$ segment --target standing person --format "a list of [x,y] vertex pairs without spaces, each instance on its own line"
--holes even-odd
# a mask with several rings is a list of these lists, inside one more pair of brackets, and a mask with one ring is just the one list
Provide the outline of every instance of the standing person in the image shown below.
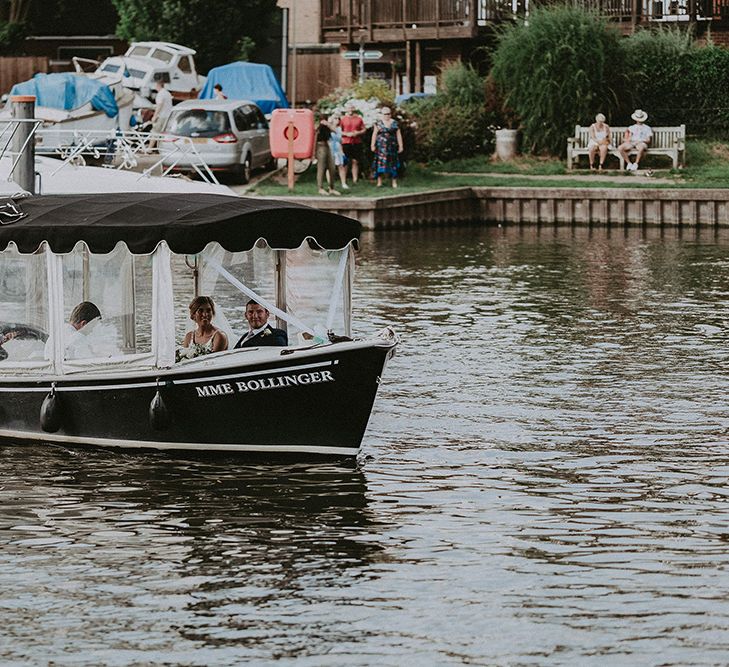
[[599,150],[599,170],[603,170],[605,160],[611,143],[611,128],[605,123],[606,118],[602,113],[598,113],[595,118],[595,122],[590,126],[589,130],[588,153],[589,157],[590,169],[594,170],[595,155]]
[[224,94],[222,86],[219,82],[214,85],[214,98],[217,99],[224,100],[228,99],[226,95]]
[[371,141],[371,149],[374,154],[373,165],[372,169],[377,179],[377,187],[382,187],[382,178],[383,174],[389,174],[392,180],[392,188],[398,188],[397,177],[400,166],[399,156],[403,151],[403,142],[398,123],[391,115],[391,110],[387,107],[383,107],[381,111],[382,118],[375,124]]
[[177,362],[182,358],[192,358],[203,355],[226,350],[228,349],[228,340],[226,334],[212,324],[215,313],[215,306],[212,298],[208,296],[196,296],[189,305],[190,318],[196,325],[196,330],[188,331],[183,340],[182,346],[183,350],[179,351]]
[[[316,139],[317,181],[318,192],[322,195],[341,194],[334,189],[333,184],[335,176],[335,163],[330,148],[331,128],[327,120],[322,118],[317,128]],[[323,187],[325,177],[327,182],[327,190]]]
[[350,189],[346,182],[346,158],[343,151],[342,142],[342,133],[340,125],[340,117],[334,113],[329,119],[329,124],[331,131],[329,142],[330,150],[332,156],[340,178],[341,186],[344,191]]
[[[160,134],[164,128],[172,110],[173,102],[171,94],[166,88],[164,82],[161,78],[157,78],[155,82],[156,93],[154,113],[152,117],[152,132],[155,134]],[[156,139],[152,139],[149,145],[149,149],[155,148],[156,143]]]
[[[626,130],[623,143],[619,147],[620,153],[626,164],[626,170],[635,171],[639,168],[639,163],[649,144],[652,138],[652,129],[644,123],[648,117],[647,113],[643,110],[637,109],[630,117],[636,122]],[[631,163],[629,157],[629,151],[635,148],[638,152],[635,159],[635,162]]]
[[343,150],[347,160],[345,167],[345,173],[348,166],[351,165],[352,175],[352,184],[356,186],[359,176],[359,169],[363,156],[362,136],[366,130],[362,117],[355,113],[354,103],[350,102],[345,106],[346,114],[342,117],[340,122],[342,130],[342,142]]

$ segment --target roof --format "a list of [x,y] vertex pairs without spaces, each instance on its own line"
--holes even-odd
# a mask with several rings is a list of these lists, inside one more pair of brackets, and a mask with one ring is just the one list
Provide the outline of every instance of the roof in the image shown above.
[[129,46],[128,50],[136,46],[140,46],[158,48],[162,48],[181,55],[194,55],[197,53],[194,49],[173,43],[168,42],[150,41],[142,41],[140,42],[132,42]]
[[256,103],[266,115],[278,108],[288,108],[289,104],[285,94],[272,69],[269,65],[237,61],[233,63],[213,68],[209,72],[204,86],[199,95],[200,99],[209,99],[215,96],[214,85],[220,84],[225,95],[232,100],[249,99]]
[[244,100],[236,99],[232,100],[216,99],[192,99],[186,100],[178,104],[173,107],[173,112],[181,110],[197,109],[216,110],[233,110],[245,104],[256,104],[249,100]]
[[24,215],[19,219],[3,215],[6,211],[0,201],[0,248],[4,249],[12,241],[22,253],[32,253],[46,240],[54,253],[69,253],[78,241],[84,241],[94,253],[108,253],[121,241],[135,254],[149,254],[164,240],[176,254],[196,254],[210,242],[216,241],[230,252],[249,250],[263,237],[271,248],[286,249],[298,248],[309,238],[325,249],[341,249],[359,238],[361,227],[357,221],[332,213],[289,202],[196,193],[107,193],[77,195],[44,195],[13,200]]

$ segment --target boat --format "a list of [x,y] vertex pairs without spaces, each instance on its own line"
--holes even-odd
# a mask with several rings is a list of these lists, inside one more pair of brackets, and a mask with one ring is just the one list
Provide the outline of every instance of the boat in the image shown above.
[[[63,162],[43,155],[35,157],[36,194],[66,194],[118,192],[160,192],[203,193],[236,196],[231,188],[216,182],[197,180],[176,176],[159,176],[146,172],[141,173],[124,169],[90,166],[69,161]],[[0,152],[0,197],[21,193],[23,189],[13,178],[14,159],[12,155]]]
[[[162,79],[175,100],[191,99],[196,97],[205,84],[207,78],[197,73],[194,60],[195,50],[184,46],[168,42],[146,41],[144,42],[132,42],[123,56],[110,56],[100,63],[95,71],[96,76],[107,82],[115,82],[121,77],[122,85],[138,94],[139,98],[135,103],[135,109],[146,100],[151,103],[155,94],[154,84],[157,79]],[[77,72],[82,73],[91,61],[87,59],[74,58],[74,66]]]
[[36,152],[52,154],[65,147],[74,145],[75,136],[90,132],[98,133],[129,130],[134,99],[134,94],[122,86],[120,81],[110,85],[92,76],[70,73],[38,73],[30,80],[14,85],[9,94],[9,100],[0,114],[0,127],[4,127],[13,120],[11,99],[15,96],[30,95],[35,97],[34,117],[42,122],[36,134]]
[[268,118],[275,108],[289,108],[289,102],[270,65],[238,61],[210,69],[204,86],[199,94],[199,99],[216,99],[215,85],[220,85],[223,93],[228,100],[244,100],[254,102]]
[[[40,442],[74,446],[209,452],[242,452],[258,456],[357,456],[385,365],[394,354],[399,340],[390,326],[374,336],[358,339],[351,334],[354,257],[361,227],[358,222],[336,214],[286,202],[192,193],[106,193],[77,195],[48,195],[8,199],[0,205],[0,298],[3,314],[0,372],[0,439],[16,442]],[[211,295],[216,305],[216,322],[229,331],[231,344],[241,332],[246,302],[251,299],[264,306],[288,334],[289,345],[232,349],[176,362],[176,344],[184,335],[190,299],[199,294]],[[65,338],[71,310],[80,302],[94,302],[101,313],[95,341],[88,335],[82,354],[70,354]]]

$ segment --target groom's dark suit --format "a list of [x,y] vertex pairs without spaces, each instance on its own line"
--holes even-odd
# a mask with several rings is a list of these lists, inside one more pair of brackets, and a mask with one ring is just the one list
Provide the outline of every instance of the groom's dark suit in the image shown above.
[[265,346],[288,346],[288,338],[286,333],[283,329],[274,328],[268,325],[261,332],[247,339],[246,338],[247,334],[241,337],[239,341],[235,344],[234,349],[239,348]]

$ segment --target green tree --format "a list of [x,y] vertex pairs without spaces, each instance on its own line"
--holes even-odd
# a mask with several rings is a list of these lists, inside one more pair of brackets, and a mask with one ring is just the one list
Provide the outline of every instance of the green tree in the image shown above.
[[117,28],[118,36],[130,41],[151,40],[170,41],[194,48],[197,52],[196,61],[201,71],[235,60],[251,52],[251,42],[260,47],[266,41],[272,23],[278,16],[275,0],[159,0],[112,0],[120,19]]
[[492,75],[505,96],[505,103],[521,118],[524,147],[534,151],[563,154],[566,143],[565,138],[573,133],[575,124],[589,124],[597,112],[604,112],[610,120],[630,100],[626,95],[625,59],[618,31],[595,14],[580,8],[558,6],[537,8],[530,14],[528,22],[515,23],[505,28],[494,51]]
[[23,42],[28,33],[28,19],[32,4],[32,0],[0,0],[0,55],[13,55],[22,52]]

